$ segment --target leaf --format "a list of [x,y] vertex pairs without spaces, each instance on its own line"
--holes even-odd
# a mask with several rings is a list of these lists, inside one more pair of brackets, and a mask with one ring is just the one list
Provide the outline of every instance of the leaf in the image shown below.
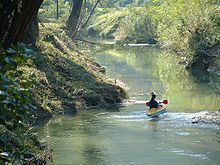
[[10,155],[6,152],[2,152],[1,154],[0,152],[0,155],[8,157]]
[[7,86],[13,84],[8,77],[4,76],[2,76],[1,78],[1,82],[2,80],[3,82],[1,87],[4,89],[5,88],[6,89],[4,85],[3,87],[3,84]]
[[11,58],[8,56],[7,56],[4,58],[6,63],[10,64],[11,62]]
[[37,110],[37,107],[31,104],[29,105],[32,109]]
[[8,94],[5,92],[0,90],[0,95],[6,96]]
[[26,48],[25,50],[24,48],[24,51],[26,55],[30,55],[33,54],[33,50],[31,49]]
[[20,126],[25,127],[26,125],[26,123],[25,123],[20,120],[18,121],[20,122],[18,122]]
[[22,43],[18,43],[17,46],[18,49],[22,49],[23,50],[27,48],[26,44]]
[[2,103],[6,104],[10,104],[11,102],[7,100],[3,100]]
[[10,54],[16,54],[17,52],[17,51],[11,48],[10,48],[6,51]]
[[15,67],[17,67],[17,65],[15,61],[13,61],[11,57],[7,56],[4,58],[6,63],[9,64],[11,64]]
[[[5,82],[5,85],[1,85],[1,88],[5,90],[9,90],[10,89],[10,85],[9,87]],[[0,91],[0,93],[3,92],[1,91]],[[1,95],[1,94],[0,94],[0,95]]]

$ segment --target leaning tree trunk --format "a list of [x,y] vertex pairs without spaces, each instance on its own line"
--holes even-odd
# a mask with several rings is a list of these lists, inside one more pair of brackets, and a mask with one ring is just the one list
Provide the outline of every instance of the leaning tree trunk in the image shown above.
[[71,38],[74,38],[75,34],[77,30],[77,25],[79,21],[80,14],[83,3],[83,0],[73,0],[73,5],[71,13],[66,23],[67,29]]
[[94,12],[97,6],[100,1],[101,0],[97,0],[93,8],[92,7],[92,11],[91,11],[89,16],[86,21],[82,26],[82,28],[85,28],[90,19]]
[[3,47],[7,48],[8,47],[12,44],[16,43],[20,41],[23,41],[25,34],[29,24],[34,18],[37,14],[39,8],[43,0],[0,0],[0,43]]

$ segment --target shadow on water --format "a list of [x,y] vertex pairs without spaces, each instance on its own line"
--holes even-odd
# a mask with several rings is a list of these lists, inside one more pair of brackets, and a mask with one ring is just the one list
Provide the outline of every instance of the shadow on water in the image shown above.
[[45,124],[43,128],[39,133],[43,138],[42,140],[47,142],[47,143],[54,151],[54,158],[57,164],[89,164],[106,165],[105,161],[102,159],[104,154],[105,148],[99,144],[99,130],[104,128],[106,124],[103,118],[97,117],[94,114],[86,112],[81,112],[74,116],[65,115],[56,117],[51,119],[47,124]]

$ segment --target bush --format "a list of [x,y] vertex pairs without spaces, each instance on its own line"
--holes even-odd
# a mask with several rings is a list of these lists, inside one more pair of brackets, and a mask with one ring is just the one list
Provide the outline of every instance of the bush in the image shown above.
[[0,90],[0,101],[1,99],[0,106],[0,124],[4,125],[8,129],[12,130],[20,126],[25,126],[24,122],[31,116],[30,110],[35,108],[31,103],[31,97],[29,93],[29,89],[33,83],[29,80],[22,76],[22,71],[17,68],[27,62],[29,54],[33,51],[25,45],[21,43],[16,46],[7,50],[1,49],[0,51],[1,55],[0,64],[1,62],[0,71],[0,83],[1,81]]
[[200,0],[188,1],[182,0],[178,1],[172,0],[167,0],[160,4],[156,6],[151,14],[152,18],[157,25],[157,34],[159,42],[165,47],[175,51],[183,56],[190,66],[191,64],[195,63],[197,59],[201,59],[201,57],[203,61],[209,61],[209,52],[213,47],[219,43],[220,39],[220,26],[219,22],[220,14],[219,6],[214,1],[210,0]]
[[99,31],[100,36],[104,37],[105,38],[115,38],[116,40],[138,42],[138,41],[149,42],[155,39],[154,31],[154,26],[150,18],[147,13],[148,9],[147,7],[139,7],[131,6],[129,7],[125,7],[117,9],[112,8],[111,10],[105,10],[103,15],[98,15],[94,18],[93,23],[91,26],[97,31]]

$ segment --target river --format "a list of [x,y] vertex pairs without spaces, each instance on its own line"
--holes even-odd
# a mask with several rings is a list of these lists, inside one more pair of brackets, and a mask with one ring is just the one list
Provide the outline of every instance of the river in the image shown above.
[[[130,101],[124,106],[120,108],[107,110],[103,109],[86,111],[80,112],[73,116],[65,115],[55,117],[42,126],[38,132],[41,138],[53,151],[54,164],[61,165],[156,165],[219,165],[220,159],[220,127],[209,124],[192,124],[191,119],[198,114],[208,110],[216,111],[220,109],[220,94],[217,89],[216,82],[217,77],[198,72],[193,75],[187,72],[182,65],[178,65],[178,58],[155,47],[140,47],[134,48],[124,47],[122,48],[114,48],[101,51],[94,53],[94,57],[99,63],[107,68],[107,76],[113,78],[119,79],[127,84],[129,88]],[[169,103],[167,108],[168,112],[157,119],[153,119],[146,116],[146,108],[145,103],[150,97],[146,94],[154,90],[158,95],[158,99],[168,99]]]

